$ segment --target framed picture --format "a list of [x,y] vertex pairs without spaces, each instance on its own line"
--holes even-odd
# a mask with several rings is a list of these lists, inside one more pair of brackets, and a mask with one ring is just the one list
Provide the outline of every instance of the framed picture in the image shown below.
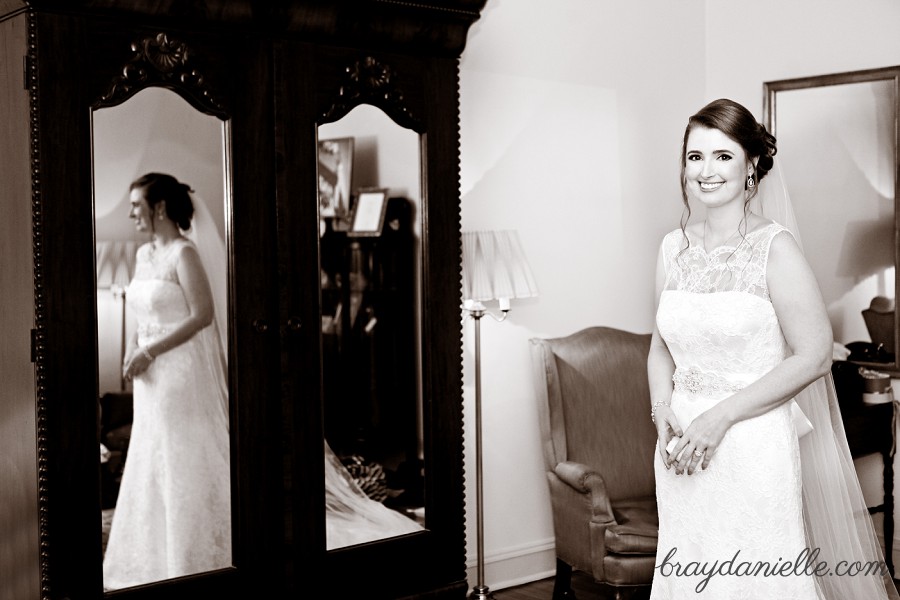
[[350,137],[318,140],[318,181],[319,213],[320,217],[337,217],[343,219],[348,218],[352,210],[351,186],[354,149],[354,138]]
[[348,236],[358,237],[365,236],[379,236],[382,230],[387,202],[387,188],[363,188],[358,191],[352,216],[350,229],[347,233]]

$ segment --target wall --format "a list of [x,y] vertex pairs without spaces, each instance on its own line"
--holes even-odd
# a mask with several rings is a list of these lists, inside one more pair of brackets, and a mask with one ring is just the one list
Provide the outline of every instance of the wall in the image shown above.
[[726,96],[744,104],[761,118],[763,102],[762,82],[782,79],[880,67],[900,64],[900,39],[896,34],[896,26],[900,19],[900,5],[892,0],[867,0],[858,4],[841,0],[796,0],[789,2],[762,0],[750,6],[744,3],[707,1],[706,6],[706,96],[711,99]]
[[[685,118],[704,102],[705,77],[702,58],[704,46],[703,1],[673,2],[657,0],[638,3],[582,1],[490,0],[480,21],[473,27],[461,64],[462,192],[462,230],[517,229],[540,290],[539,298],[515,301],[506,323],[482,319],[482,349],[486,581],[493,589],[550,575],[554,567],[553,532],[539,439],[527,338],[561,336],[591,325],[607,325],[638,332],[650,332],[653,312],[653,275],[659,240],[677,225],[681,210],[677,167]],[[474,464],[472,323],[464,322],[464,344],[468,551],[470,568],[475,560]]]
[[[652,282],[658,239],[677,224],[681,211],[677,169],[681,138],[687,117],[708,101],[725,95],[743,103],[762,119],[762,81],[789,77],[900,64],[900,39],[893,30],[900,19],[900,6],[889,0],[874,0],[864,3],[765,0],[761,3],[653,0],[637,3],[588,0],[489,0],[481,20],[472,28],[461,64],[462,165],[462,208],[463,230],[517,228],[541,292],[538,298],[514,302],[507,322],[482,321],[482,349],[486,583],[494,589],[551,575],[554,569],[552,524],[540,450],[527,340],[531,337],[562,336],[589,325],[608,325],[639,332],[651,331],[653,309]],[[475,583],[475,509],[474,505],[472,324],[465,321],[463,354],[465,373],[469,582]],[[880,480],[863,484],[870,496]]]

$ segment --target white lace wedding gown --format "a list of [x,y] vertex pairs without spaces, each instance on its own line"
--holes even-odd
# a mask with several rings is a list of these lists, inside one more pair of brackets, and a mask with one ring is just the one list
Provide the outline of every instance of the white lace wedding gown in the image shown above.
[[[232,564],[228,414],[224,358],[216,326],[212,324],[182,344],[156,357],[145,372],[133,379],[134,415],[131,439],[103,564],[104,588],[115,589],[223,568]],[[184,239],[156,252],[150,243],[137,251],[135,276],[127,291],[128,307],[137,320],[139,344],[149,343],[187,315],[189,310],[175,269],[179,252],[190,242]]]
[[[657,557],[651,596],[652,600],[710,598],[717,600],[759,599],[817,600],[814,578],[808,575],[771,576],[713,575],[697,593],[706,575],[691,575],[690,563],[721,564],[737,556],[731,573],[736,573],[741,562],[783,563],[796,560],[806,545],[802,509],[800,452],[788,402],[764,414],[735,424],[725,435],[706,471],[677,475],[674,468],[667,471],[657,450],[655,464],[660,525]],[[672,409],[684,431],[696,416],[767,373],[789,353],[768,293],[766,282],[767,257],[772,239],[786,229],[774,223],[737,238],[736,246],[719,247],[707,254],[697,239],[686,249],[682,230],[676,230],[664,237],[663,248],[667,282],[660,299],[656,324],[676,364]]]

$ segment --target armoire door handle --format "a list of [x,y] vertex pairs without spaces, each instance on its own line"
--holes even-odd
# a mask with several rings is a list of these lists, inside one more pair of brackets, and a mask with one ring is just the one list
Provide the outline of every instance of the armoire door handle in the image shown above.
[[254,330],[259,333],[264,333],[268,331],[269,327],[268,323],[263,319],[255,319],[252,323]]
[[292,332],[297,332],[301,330],[302,324],[301,320],[297,317],[292,317],[287,320],[287,329]]

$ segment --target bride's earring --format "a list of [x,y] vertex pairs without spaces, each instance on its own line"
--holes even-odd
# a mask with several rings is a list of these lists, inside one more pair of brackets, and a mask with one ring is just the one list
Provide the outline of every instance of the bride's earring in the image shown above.
[[746,185],[747,190],[748,189],[752,189],[756,184],[753,174],[751,173],[752,174],[748,174]]

